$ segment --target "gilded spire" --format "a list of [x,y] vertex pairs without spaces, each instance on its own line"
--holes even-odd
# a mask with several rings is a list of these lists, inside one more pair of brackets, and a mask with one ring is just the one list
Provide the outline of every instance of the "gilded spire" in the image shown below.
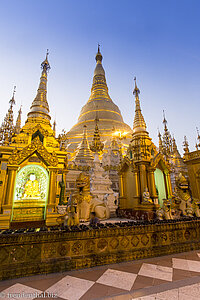
[[165,117],[165,113],[163,109],[163,122],[164,126],[163,141],[163,150],[164,154],[168,156],[169,155],[172,153],[172,140],[171,135],[167,127],[167,121]]
[[104,145],[101,141],[100,139],[100,135],[98,125],[98,121],[99,121],[96,115],[95,124],[96,122],[95,126],[94,135],[91,145],[90,143],[90,149],[92,152],[96,152],[97,153],[102,151],[104,147]]
[[30,108],[30,112],[28,114],[28,119],[31,118],[42,118],[48,120],[49,122],[51,118],[49,114],[49,106],[47,100],[47,76],[49,69],[50,71],[50,66],[48,61],[48,57],[49,53],[47,48],[46,58],[41,64],[42,73],[41,76],[39,86],[36,97],[35,98]]
[[14,98],[16,91],[16,86],[14,86],[13,93],[13,95],[10,101],[9,100],[10,106],[11,111],[13,107],[13,106],[15,103],[15,99]]
[[162,154],[163,150],[163,146],[162,137],[160,132],[158,128],[158,132],[159,144],[159,150]]
[[53,129],[55,136],[56,134],[56,127],[57,123],[56,125],[56,120],[54,120],[53,125]]
[[14,86],[13,95],[10,101],[9,102],[10,106],[2,124],[0,128],[0,144],[4,145],[8,145],[11,143],[12,137],[14,133],[13,115],[13,105],[15,104],[15,100],[14,98],[16,90],[16,86]]
[[167,121],[165,117],[165,111],[163,109],[163,122],[165,130],[167,130]]
[[[198,141],[197,146],[200,147],[200,135],[198,127],[196,127],[197,133],[197,139]],[[197,147],[196,146],[196,148],[197,148]]]
[[177,157],[181,157],[181,156],[178,150],[175,138],[174,137],[173,135],[172,142],[172,151],[173,155]]
[[21,125],[21,117],[22,111],[21,107],[23,106],[20,106],[20,109],[19,109],[17,118],[15,128],[15,133],[18,133],[16,134],[20,133]]
[[139,97],[140,91],[137,86],[136,81],[136,76],[134,79],[135,83],[135,87],[133,93],[135,96],[135,115],[133,125],[133,134],[137,133],[142,131],[147,133],[146,130],[146,124],[143,116],[141,110]]
[[98,50],[95,58],[97,63],[101,63],[103,58],[103,57],[100,51],[100,44],[98,44]]
[[98,127],[101,132],[101,137],[102,141],[110,139],[112,135],[112,127],[115,126],[116,130],[125,131],[129,133],[129,137],[131,137],[132,130],[128,125],[124,123],[121,113],[118,107],[112,100],[109,95],[106,81],[105,72],[102,65],[102,60],[103,58],[100,49],[99,44],[96,56],[96,66],[94,72],[93,81],[91,90],[91,94],[86,104],[82,108],[79,116],[78,121],[71,129],[67,134],[69,141],[72,145],[73,148],[77,147],[77,141],[80,142],[80,138],[82,131],[83,125],[87,125],[88,139],[91,142],[93,138],[94,130],[94,121],[96,117],[96,113],[98,113],[99,122],[98,123]]
[[103,69],[102,63],[103,57],[100,51],[100,46],[98,43],[98,50],[95,58],[96,60],[96,66],[94,72],[93,83],[91,91],[92,92],[90,97],[89,101],[96,97],[97,95],[99,98],[99,89],[103,90],[101,91],[106,99],[107,100],[111,100],[109,95],[108,94],[108,89],[106,81],[104,67]]
[[93,160],[93,156],[89,147],[89,145],[87,137],[87,127],[88,126],[84,125],[83,132],[83,137],[79,148],[75,158],[75,161],[78,162],[87,164],[88,162],[92,162]]
[[185,153],[189,153],[189,145],[187,139],[186,135],[185,137],[184,135],[183,149]]

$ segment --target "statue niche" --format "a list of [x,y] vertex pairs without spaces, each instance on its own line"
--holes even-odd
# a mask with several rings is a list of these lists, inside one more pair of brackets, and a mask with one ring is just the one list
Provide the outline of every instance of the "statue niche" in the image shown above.
[[32,164],[31,165],[27,165],[20,169],[17,174],[16,178],[14,196],[13,206],[12,221],[33,221],[44,220],[45,218],[46,207],[48,194],[49,184],[49,176],[47,170],[41,166]]

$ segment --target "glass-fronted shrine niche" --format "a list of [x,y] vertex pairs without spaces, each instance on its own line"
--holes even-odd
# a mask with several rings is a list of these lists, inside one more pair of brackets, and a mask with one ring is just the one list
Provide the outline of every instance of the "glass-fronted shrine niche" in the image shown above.
[[163,171],[158,168],[157,167],[154,173],[156,189],[158,194],[158,200],[160,205],[162,206],[163,204],[163,199],[166,199],[166,187],[164,175]]
[[15,186],[13,203],[12,220],[13,222],[20,221],[39,221],[45,219],[47,199],[48,199],[49,181],[49,175],[46,169],[39,165],[27,165],[18,171],[16,178]]

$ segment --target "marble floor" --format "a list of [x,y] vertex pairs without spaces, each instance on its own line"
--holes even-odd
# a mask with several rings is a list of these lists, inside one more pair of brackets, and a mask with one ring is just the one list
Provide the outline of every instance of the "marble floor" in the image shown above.
[[39,299],[75,300],[106,299],[127,300],[125,299],[150,300],[157,299],[174,300],[178,299],[183,300],[196,300],[200,299],[200,250],[190,252],[159,257],[104,266],[81,270],[43,275],[14,279],[0,282],[0,299],[22,300]]

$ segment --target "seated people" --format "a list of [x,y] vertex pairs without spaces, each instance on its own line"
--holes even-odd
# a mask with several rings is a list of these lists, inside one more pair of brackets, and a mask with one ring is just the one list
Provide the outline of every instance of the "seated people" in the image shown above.
[[96,213],[95,212],[91,212],[90,216],[91,214],[91,217],[89,225],[96,225],[100,223],[99,219],[96,217]]

